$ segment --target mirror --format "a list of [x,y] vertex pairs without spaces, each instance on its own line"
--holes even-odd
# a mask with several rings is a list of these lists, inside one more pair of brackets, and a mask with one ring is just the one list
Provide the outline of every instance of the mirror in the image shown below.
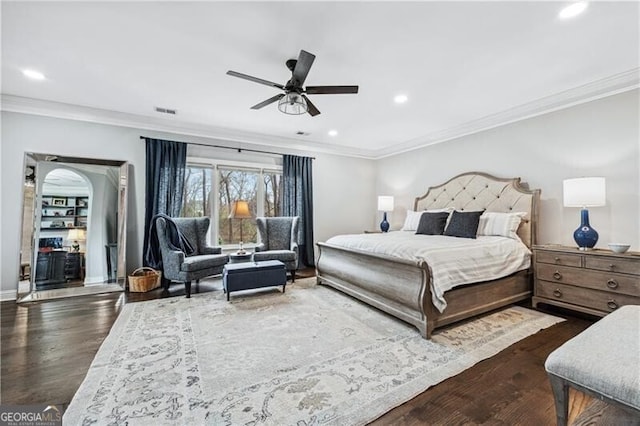
[[20,273],[17,298],[18,303],[62,297],[92,294],[124,290],[126,282],[125,252],[128,162],[82,158],[36,153],[25,153],[24,170],[22,234],[20,252]]

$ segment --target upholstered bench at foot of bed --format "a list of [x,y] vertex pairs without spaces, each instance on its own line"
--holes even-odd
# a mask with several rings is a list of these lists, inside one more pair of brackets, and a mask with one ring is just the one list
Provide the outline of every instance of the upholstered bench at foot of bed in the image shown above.
[[640,306],[627,305],[613,312],[565,343],[549,355],[544,366],[549,376],[555,399],[557,424],[566,426],[568,418],[568,387],[572,387],[580,391],[609,403],[618,405],[640,419]]

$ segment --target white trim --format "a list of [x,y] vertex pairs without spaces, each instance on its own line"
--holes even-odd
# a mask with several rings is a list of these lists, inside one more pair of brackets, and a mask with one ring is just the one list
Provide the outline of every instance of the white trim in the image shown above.
[[379,150],[363,149],[296,138],[270,135],[213,126],[182,122],[171,119],[138,115],[4,94],[0,95],[0,110],[6,111],[60,118],[164,132],[182,135],[209,138],[213,144],[235,142],[255,145],[281,148],[287,151],[298,150],[370,159],[378,159],[399,154],[493,128],[635,89],[640,88],[640,67],[632,69],[548,96],[493,114]]
[[295,150],[334,154],[357,157],[366,157],[361,154],[361,150],[323,142],[317,142],[282,136],[277,136],[201,124],[182,122],[176,119],[159,118],[63,103],[11,95],[0,94],[0,110],[5,111],[103,124],[176,134],[182,136],[192,136],[210,139],[212,144],[223,144],[231,142],[244,143],[260,146],[267,147],[271,150],[275,147],[284,149],[288,152]]
[[419,138],[376,151],[374,158],[379,159],[418,149],[501,126],[599,99],[639,88],[640,84],[640,68],[635,68],[628,71],[532,101],[498,113],[487,116]]
[[17,291],[18,290],[15,289],[11,290],[6,290],[0,291],[0,301],[7,301],[16,300],[17,298]]

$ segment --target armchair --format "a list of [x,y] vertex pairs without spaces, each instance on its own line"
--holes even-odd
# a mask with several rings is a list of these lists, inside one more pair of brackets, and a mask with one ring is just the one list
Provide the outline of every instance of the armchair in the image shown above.
[[193,249],[193,253],[187,254],[176,247],[171,241],[169,225],[166,219],[162,218],[157,219],[156,227],[162,260],[163,276],[169,281],[184,282],[186,297],[190,299],[191,291],[191,280],[198,282],[201,278],[222,273],[224,265],[228,262],[228,255],[222,253],[221,247],[211,247],[206,244],[206,234],[209,227],[209,218],[201,217],[197,218],[172,218],[180,232],[190,243]]
[[278,260],[283,262],[286,268],[291,274],[292,282],[295,282],[295,272],[298,266],[298,239],[299,217],[260,217],[256,218],[258,232],[260,236],[261,242],[255,249],[254,257],[254,261],[273,260]]

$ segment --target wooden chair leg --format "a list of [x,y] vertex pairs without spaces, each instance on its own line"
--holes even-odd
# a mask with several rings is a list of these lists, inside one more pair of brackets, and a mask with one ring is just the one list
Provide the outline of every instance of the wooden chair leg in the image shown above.
[[568,421],[568,407],[569,391],[567,382],[563,379],[552,374],[548,374],[554,396],[556,415],[556,422],[558,426],[566,426]]
[[185,288],[186,298],[190,298],[191,294],[191,281],[185,281]]
[[161,281],[161,285],[163,289],[168,291],[170,284],[170,280],[162,276]]

